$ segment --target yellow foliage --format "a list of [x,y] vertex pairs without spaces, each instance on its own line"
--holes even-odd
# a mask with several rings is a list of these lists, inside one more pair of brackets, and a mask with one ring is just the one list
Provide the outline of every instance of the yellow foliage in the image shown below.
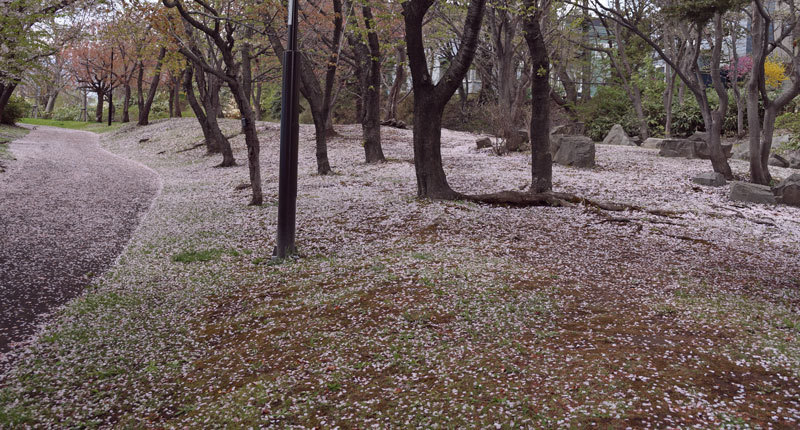
[[770,87],[776,88],[780,86],[787,78],[785,74],[785,69],[783,65],[770,59],[767,59],[764,64],[765,80],[766,85]]

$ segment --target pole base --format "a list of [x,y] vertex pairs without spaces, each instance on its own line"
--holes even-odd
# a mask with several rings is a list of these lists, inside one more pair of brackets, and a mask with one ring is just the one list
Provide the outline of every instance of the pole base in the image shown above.
[[274,247],[272,255],[272,260],[275,261],[281,261],[285,259],[293,256],[296,255],[296,250],[294,246],[295,245],[290,245],[286,250],[286,251],[285,255],[281,257],[278,252],[278,246]]

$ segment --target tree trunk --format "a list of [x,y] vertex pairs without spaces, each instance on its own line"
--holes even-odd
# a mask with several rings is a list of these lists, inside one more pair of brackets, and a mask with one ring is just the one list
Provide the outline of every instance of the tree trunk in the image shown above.
[[124,87],[123,110],[121,122],[126,123],[130,122],[129,115],[129,108],[131,96],[131,89],[130,85],[126,83]]
[[361,100],[360,121],[362,125],[363,140],[366,163],[376,163],[386,161],[381,146],[380,119],[380,91],[381,87],[380,64],[380,47],[377,35],[371,27],[374,21],[370,6],[363,5],[362,10],[363,21],[367,34],[367,43],[364,42],[360,35],[353,33],[348,34],[348,39],[356,58],[356,74],[359,81]]
[[250,104],[249,96],[239,82],[231,79],[228,83],[244,120],[243,129],[248,155],[248,166],[252,192],[252,197],[249,205],[261,205],[263,202],[263,198],[260,167],[260,144],[258,138],[256,129],[255,116]]
[[97,123],[102,123],[103,121],[103,110],[104,96],[103,92],[98,90],[97,93],[97,97],[98,101],[97,102],[95,118]]
[[404,46],[397,46],[396,51],[396,61],[394,79],[387,98],[385,120],[397,119],[397,109],[401,90],[406,78],[405,73],[406,52]]
[[[200,104],[197,100],[195,95],[192,81],[193,77],[193,70],[192,65],[186,66],[186,71],[183,75],[183,86],[187,97],[187,101],[194,113],[201,127],[204,137],[204,142],[206,145],[207,154],[219,153],[221,149],[209,127],[206,114]],[[205,73],[201,70],[198,70],[198,73]]]
[[[530,134],[532,161],[532,174],[531,193],[537,193],[552,191],[552,156],[550,152],[549,125],[549,97],[551,90],[549,80],[549,59],[539,20],[543,11],[538,10],[532,16],[528,15],[524,20],[525,37],[531,58],[532,88]],[[531,1],[527,0],[526,6],[531,7]]]
[[[317,171],[319,175],[326,175],[332,172],[328,158],[327,151],[326,133],[327,117],[326,98],[311,65],[307,61],[304,56],[300,56],[299,64],[300,86],[299,90],[303,96],[309,103],[315,128]],[[273,30],[268,28],[267,33],[276,55],[282,64],[285,50],[279,36]],[[331,89],[335,70],[335,63],[329,63],[326,75],[326,94],[329,82]],[[334,7],[338,4],[341,9],[341,3],[335,0]]]
[[447,182],[443,167],[441,155],[441,123],[444,107],[455,92],[468,71],[476,50],[480,29],[485,7],[485,0],[471,0],[466,15],[463,35],[456,55],[442,75],[437,84],[433,84],[427,65],[422,30],[424,17],[433,2],[427,0],[408,0],[402,4],[406,32],[405,37],[414,92],[414,116],[413,139],[415,167],[419,198],[452,199],[458,198],[461,194],[454,192]]
[[49,94],[46,106],[45,111],[48,116],[53,113],[55,103],[60,92],[55,90]]
[[443,107],[438,106],[432,99],[432,92],[415,92],[413,134],[414,159],[419,198],[444,199],[457,199],[459,194],[452,190],[447,181],[443,166],[441,154],[441,120],[443,113]]
[[[184,76],[184,89],[189,103],[202,127],[208,154],[222,153],[223,161],[215,167],[229,167],[237,165],[229,142],[220,129],[217,118],[217,113],[220,108],[219,101],[220,80],[212,74],[205,72],[200,65],[196,64],[187,67]],[[201,100],[197,100],[192,83],[193,76],[197,82]]]
[[667,76],[667,86],[664,95],[663,100],[665,111],[665,136],[668,138],[672,136],[672,108],[674,96],[675,82],[677,74],[673,71],[669,65],[665,65],[665,69]]
[[711,67],[712,82],[719,99],[719,104],[717,109],[712,112],[712,129],[709,130],[708,147],[712,164],[714,171],[722,174],[729,180],[733,179],[733,174],[721,146],[721,136],[724,123],[724,118],[727,111],[729,100],[727,90],[721,80],[720,71],[721,52],[724,34],[722,16],[719,12],[714,15],[714,36],[715,42],[712,50]]
[[263,111],[261,106],[262,92],[262,83],[258,82],[255,93],[254,100],[254,106],[257,120],[263,120]]
[[149,115],[157,90],[160,79],[163,60],[166,54],[166,49],[161,47],[159,54],[152,82],[151,83],[147,98],[139,112],[138,125],[144,126],[149,124]]
[[4,84],[0,83],[0,123],[4,123],[4,113],[6,106],[7,106],[11,96],[17,85],[18,84],[10,83]]
[[144,108],[143,82],[144,76],[144,63],[140,60],[138,65],[137,80],[136,78],[137,106],[138,110],[141,114]]

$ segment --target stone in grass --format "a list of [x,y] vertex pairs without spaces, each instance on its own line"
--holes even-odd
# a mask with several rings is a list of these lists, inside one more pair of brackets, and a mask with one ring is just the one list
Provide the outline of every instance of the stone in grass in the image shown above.
[[721,173],[715,172],[706,172],[698,175],[692,178],[692,182],[705,186],[711,186],[716,187],[723,186],[727,183],[725,177]]
[[800,207],[800,174],[796,173],[782,181],[772,190],[776,197],[779,203]]
[[491,139],[487,137],[485,137],[476,140],[477,149],[493,148],[491,147],[493,147]]
[[555,149],[553,160],[556,163],[567,166],[590,168],[595,166],[595,145],[590,138],[583,136],[570,136],[558,135],[554,136],[554,141],[551,145],[551,150]]
[[602,143],[605,144],[613,145],[636,146],[636,144],[626,133],[623,128],[620,124],[615,124],[611,129],[605,138]]
[[734,201],[768,204],[776,204],[777,201],[770,187],[762,185],[744,182],[732,182],[730,192],[730,199]]

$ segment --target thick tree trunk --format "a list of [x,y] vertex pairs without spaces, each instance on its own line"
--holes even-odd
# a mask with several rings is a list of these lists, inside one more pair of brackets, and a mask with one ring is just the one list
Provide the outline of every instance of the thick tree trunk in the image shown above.
[[418,197],[436,199],[457,199],[459,195],[448,184],[443,166],[441,154],[441,120],[443,113],[443,108],[434,101],[430,92],[415,92],[413,135],[414,159],[418,191]]
[[485,0],[471,0],[466,15],[463,35],[456,56],[452,59],[436,85],[432,82],[426,58],[422,29],[424,17],[433,2],[429,0],[410,0],[402,3],[406,32],[405,36],[414,93],[414,123],[413,134],[415,169],[417,178],[418,194],[419,198],[446,199],[457,199],[461,194],[454,192],[447,182],[443,167],[441,155],[441,121],[444,107],[455,92],[469,69],[476,51],[478,38],[485,7]]
[[6,106],[7,106],[11,96],[17,85],[13,83],[6,83],[4,84],[0,83],[0,123],[3,123],[3,119]]
[[532,159],[532,174],[531,193],[538,193],[552,191],[552,156],[550,152],[549,125],[549,95],[551,90],[549,80],[549,60],[547,50],[539,21],[541,10],[531,16],[526,16],[524,21],[525,37],[531,58],[532,88],[530,135]]
[[166,48],[161,48],[157,61],[153,78],[149,89],[147,98],[144,103],[139,112],[138,125],[144,126],[149,124],[149,116],[153,101],[155,97],[160,79],[163,60],[166,54]]
[[95,121],[98,123],[102,123],[103,121],[103,110],[104,96],[103,92],[98,90],[97,93],[97,100],[98,98],[96,109],[95,117]]

